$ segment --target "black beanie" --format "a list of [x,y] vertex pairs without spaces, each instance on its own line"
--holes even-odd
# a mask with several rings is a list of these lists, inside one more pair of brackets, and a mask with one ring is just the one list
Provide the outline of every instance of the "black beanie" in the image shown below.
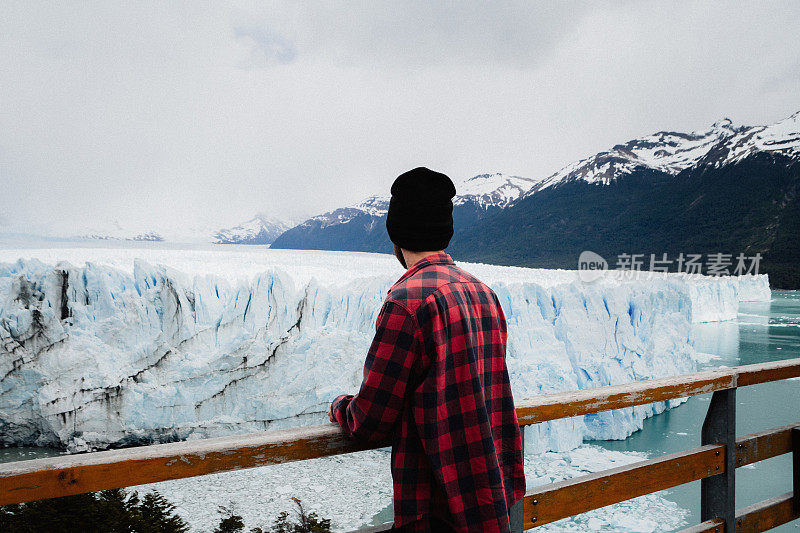
[[441,250],[447,247],[453,235],[452,200],[456,193],[455,187],[447,175],[423,167],[419,167],[402,174],[395,180],[391,188],[391,195],[386,224],[390,240],[401,248],[411,251],[428,251]]

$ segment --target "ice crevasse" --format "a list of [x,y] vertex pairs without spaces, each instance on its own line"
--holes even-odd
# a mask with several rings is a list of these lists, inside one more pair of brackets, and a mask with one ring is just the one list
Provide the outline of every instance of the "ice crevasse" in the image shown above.
[[[188,273],[138,260],[128,269],[89,261],[82,266],[29,259],[0,264],[0,444],[58,445],[74,451],[130,444],[201,438],[322,422],[330,399],[338,393],[358,390],[363,362],[385,292],[398,277],[397,271],[359,269],[356,258],[350,276],[338,282],[298,274],[290,269],[270,267],[252,275],[231,279],[206,273]],[[696,356],[689,337],[691,322],[735,319],[739,300],[769,300],[767,276],[719,278],[667,276],[654,279],[615,280],[610,276],[591,283],[581,283],[575,272],[464,265],[494,288],[509,321],[508,366],[516,399],[685,373],[696,370]],[[592,438],[624,438],[641,427],[644,419],[669,407],[662,403],[539,424],[526,429],[528,451],[568,450]]]

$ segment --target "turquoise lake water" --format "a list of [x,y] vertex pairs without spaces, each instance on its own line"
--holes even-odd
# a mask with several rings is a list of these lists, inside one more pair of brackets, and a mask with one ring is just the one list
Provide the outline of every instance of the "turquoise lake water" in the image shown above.
[[[704,368],[744,365],[800,357],[800,291],[773,291],[772,302],[742,303],[737,321],[699,324],[693,328],[695,347],[698,351],[715,356],[700,366]],[[700,431],[710,400],[710,394],[691,398],[684,405],[645,421],[644,428],[623,441],[594,442],[608,449],[620,451],[644,451],[653,456],[686,450],[700,445]],[[737,391],[737,436],[800,421],[800,380],[794,379],[740,388]],[[792,469],[791,454],[781,456],[737,469],[736,476],[737,509],[784,493],[792,490]],[[667,498],[690,510],[689,525],[700,523],[700,481],[668,490]],[[797,531],[800,527],[800,520],[772,530],[778,532]]]

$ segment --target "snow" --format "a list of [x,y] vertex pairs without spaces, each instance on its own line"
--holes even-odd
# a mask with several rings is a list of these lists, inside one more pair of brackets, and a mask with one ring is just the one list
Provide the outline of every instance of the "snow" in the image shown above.
[[714,124],[707,132],[686,134],[674,132],[660,132],[618,145],[609,150],[570,164],[544,180],[532,190],[530,194],[562,182],[581,179],[590,183],[608,184],[621,175],[629,174],[639,168],[649,168],[672,174],[694,165],[725,137],[736,131],[727,120]]
[[500,173],[478,175],[456,185],[457,195],[454,199],[454,206],[472,202],[484,209],[493,206],[504,208],[532,188],[539,180],[515,176],[508,176]]
[[378,217],[385,216],[388,210],[390,196],[371,196],[356,204],[321,214],[313,217],[300,224],[300,226],[309,226],[318,225],[323,228],[333,225],[346,223],[359,216],[368,215],[374,217]]
[[2,229],[0,239],[7,241],[12,237],[17,236],[20,242],[45,241],[50,242],[83,240],[88,241],[121,241],[116,245],[123,245],[125,241],[165,241],[177,243],[210,243],[220,227],[217,223],[205,220],[186,221],[180,226],[169,225],[151,221],[120,221],[116,219],[98,219],[90,223],[78,223],[71,221],[58,221],[42,218],[32,224],[13,221]]
[[244,223],[233,224],[233,220],[209,220],[204,217],[189,221],[182,221],[179,225],[150,220],[142,221],[120,221],[116,219],[98,219],[88,223],[76,223],[72,221],[56,221],[42,218],[32,225],[18,221],[10,221],[0,232],[0,240],[6,242],[15,241],[22,244],[38,241],[52,245],[61,242],[86,241],[86,246],[91,246],[93,241],[119,241],[112,244],[123,246],[128,241],[162,241],[183,245],[192,244],[196,245],[240,240],[255,236],[264,230],[272,239],[295,224],[264,214],[258,214]]
[[215,232],[215,242],[222,243],[236,243],[244,241],[249,241],[258,238],[262,241],[272,242],[282,233],[290,228],[294,224],[290,224],[265,214],[259,214],[249,220],[232,228],[222,229]]
[[[131,443],[217,436],[321,422],[331,397],[358,389],[364,358],[385,291],[403,272],[392,256],[379,254],[227,248],[185,250],[155,246],[123,249],[91,248],[0,250],[0,298],[0,438],[7,444],[52,444],[76,450]],[[579,282],[576,271],[554,271],[472,264],[463,266],[488,283],[498,295],[509,323],[509,372],[517,398],[695,371],[697,357],[688,335],[691,321],[735,319],[740,293],[759,294],[751,285],[767,287],[766,277],[685,279],[675,275],[654,279],[618,280],[610,275],[592,283]],[[532,450],[569,450],[590,438],[622,438],[641,428],[643,419],[667,407],[661,403],[608,413],[551,422],[526,429]]]
[[720,154],[707,163],[717,167],[735,163],[758,151],[779,153],[792,159],[800,159],[800,111],[789,117],[769,126],[758,126],[744,129],[726,140],[718,150]]
[[639,169],[651,169],[674,175],[685,169],[698,165],[712,165],[718,167],[734,163],[758,151],[777,152],[791,158],[800,158],[800,111],[790,117],[768,126],[736,126],[727,118],[714,123],[708,131],[687,133],[671,132],[660,132],[632,140],[584,159],[571,163],[538,183],[526,194],[530,195],[563,182],[579,180],[606,185],[618,178]]

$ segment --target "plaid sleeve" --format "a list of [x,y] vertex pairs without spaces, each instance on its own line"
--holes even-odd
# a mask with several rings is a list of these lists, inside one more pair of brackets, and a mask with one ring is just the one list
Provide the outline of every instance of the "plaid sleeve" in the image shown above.
[[346,434],[373,441],[382,440],[389,435],[403,409],[407,386],[416,355],[417,329],[415,322],[403,306],[388,300],[381,311],[376,324],[376,332],[366,359],[362,384],[357,396],[340,396],[334,400],[332,409],[336,420]]

